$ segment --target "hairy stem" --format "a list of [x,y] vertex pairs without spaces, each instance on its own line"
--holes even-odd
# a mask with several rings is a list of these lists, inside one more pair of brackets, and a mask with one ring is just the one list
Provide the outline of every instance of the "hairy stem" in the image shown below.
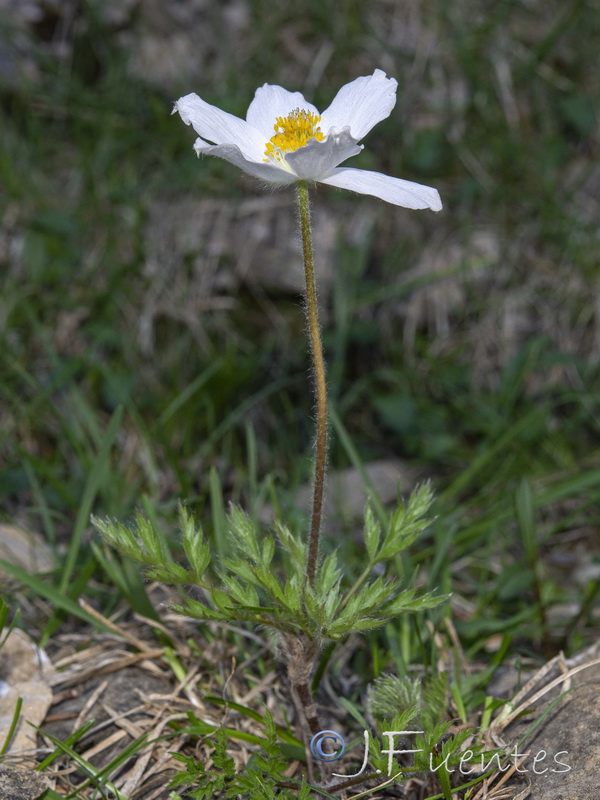
[[320,724],[317,709],[313,699],[310,684],[310,679],[319,650],[319,645],[315,638],[304,634],[296,635],[289,634],[283,636],[281,641],[282,649],[286,664],[288,677],[293,691],[297,699],[297,707],[306,721],[309,729],[313,735],[319,732],[323,728]]
[[306,574],[308,582],[312,585],[314,581],[318,558],[326,464],[327,446],[327,398],[325,368],[318,315],[317,295],[315,283],[308,186],[304,180],[297,183],[297,193],[303,250],[306,290],[306,310],[308,322],[311,354],[314,374],[316,397],[316,427],[315,462],[311,522]]
[[308,683],[298,684],[294,687],[297,693],[302,706],[302,709],[310,730],[313,735],[319,733],[322,729],[317,710],[312,695],[310,687]]

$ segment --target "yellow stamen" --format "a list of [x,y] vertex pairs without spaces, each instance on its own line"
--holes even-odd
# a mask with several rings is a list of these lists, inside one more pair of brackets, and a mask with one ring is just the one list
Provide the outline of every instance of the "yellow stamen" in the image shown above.
[[266,145],[264,161],[275,160],[283,164],[285,154],[296,150],[304,146],[309,140],[314,139],[318,141],[323,141],[325,136],[318,126],[321,117],[308,111],[297,108],[286,117],[278,117],[274,126],[275,134]]

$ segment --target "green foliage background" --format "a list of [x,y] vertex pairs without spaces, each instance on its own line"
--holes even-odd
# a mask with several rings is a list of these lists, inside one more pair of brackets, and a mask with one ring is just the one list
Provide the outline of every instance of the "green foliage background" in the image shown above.
[[[177,13],[155,3],[105,4],[87,1],[69,19],[50,9],[38,23],[25,23],[16,11],[1,10],[3,65],[0,72],[0,272],[0,496],[5,520],[18,519],[45,534],[56,554],[56,584],[74,599],[92,573],[102,577],[104,568],[90,549],[89,512],[127,519],[143,504],[169,526],[180,498],[204,521],[216,547],[224,549],[220,492],[256,514],[268,498],[301,530],[293,492],[309,476],[312,397],[308,388],[306,346],[298,297],[236,274],[235,247],[209,259],[213,233],[192,253],[185,245],[185,234],[200,225],[198,202],[218,201],[225,237],[233,236],[236,214],[252,198],[266,198],[263,189],[222,162],[194,159],[191,131],[170,115],[173,100],[190,90],[242,117],[256,87],[267,81],[300,90],[324,108],[341,85],[378,67],[399,80],[398,103],[392,115],[371,133],[354,165],[436,185],[446,206],[440,215],[413,213],[321,187],[314,198],[315,214],[329,213],[336,224],[335,247],[326,266],[334,282],[323,295],[330,387],[336,416],[331,457],[332,469],[393,457],[433,478],[440,514],[424,546],[402,565],[406,575],[421,570],[425,588],[455,593],[456,624],[467,646],[477,653],[499,633],[515,637],[522,651],[578,646],[597,624],[598,429],[598,105],[600,94],[597,60],[600,15],[593,0],[499,2],[426,0],[421,3],[300,0],[292,5],[250,1],[180,5]],[[335,540],[333,520],[328,548],[338,545],[350,571],[359,572],[363,551],[351,533]],[[414,655],[398,631],[374,645],[400,663]],[[197,298],[198,273],[210,261],[215,278],[206,297]],[[162,239],[157,222],[171,209],[178,240]],[[350,235],[345,219],[364,219],[364,229]]]

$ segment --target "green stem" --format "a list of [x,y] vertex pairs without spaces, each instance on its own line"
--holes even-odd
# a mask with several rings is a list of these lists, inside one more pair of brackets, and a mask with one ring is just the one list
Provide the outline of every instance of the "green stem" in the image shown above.
[[366,567],[358,578],[345,595],[337,610],[336,614],[340,614],[343,610],[349,601],[358,591],[362,586],[370,574],[377,562],[375,561],[369,561]]
[[306,288],[306,308],[309,330],[311,352],[316,394],[316,428],[315,461],[311,523],[306,574],[308,582],[312,585],[314,581],[318,558],[326,464],[327,444],[327,398],[325,368],[318,315],[317,295],[316,291],[310,217],[309,193],[306,181],[300,181],[297,185],[297,194],[300,217]]

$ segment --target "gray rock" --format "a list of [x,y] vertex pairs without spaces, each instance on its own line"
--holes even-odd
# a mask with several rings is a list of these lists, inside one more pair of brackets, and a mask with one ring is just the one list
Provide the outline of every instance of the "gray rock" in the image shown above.
[[[580,670],[554,687],[530,706],[531,713],[510,725],[504,733],[503,739],[517,745],[519,753],[530,753],[522,766],[523,773],[531,782],[530,798],[534,800],[597,800],[600,796],[600,641],[595,646],[570,660],[562,661],[558,658],[543,679],[543,685],[547,685],[560,677],[565,667]],[[532,735],[523,740],[543,712],[550,709]],[[543,686],[538,685],[531,691],[535,692]]]
[[48,788],[48,784],[41,774],[32,770],[30,766],[11,765],[4,763],[0,765],[0,796],[6,800],[35,800]]

